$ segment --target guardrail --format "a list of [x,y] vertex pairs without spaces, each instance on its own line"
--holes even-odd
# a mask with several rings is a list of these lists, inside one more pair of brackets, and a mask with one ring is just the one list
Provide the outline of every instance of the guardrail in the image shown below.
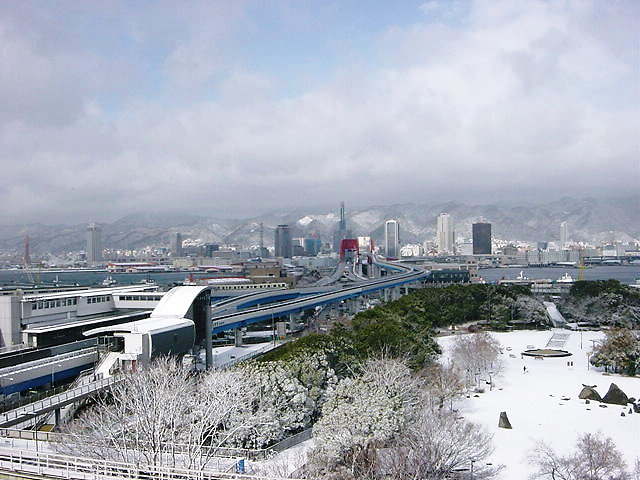
[[258,475],[252,475],[206,470],[197,470],[136,464],[88,458],[73,457],[57,454],[0,448],[0,469],[6,471],[28,473],[61,477],[71,479],[105,479],[110,478],[148,480],[166,479],[195,480],[223,480],[227,479],[244,480],[284,480],[285,477],[278,477]]
[[19,396],[17,398],[9,400],[5,399],[0,405],[0,413],[10,411],[35,402],[48,397],[58,394],[66,390],[67,386],[58,386],[58,387],[23,397]]
[[89,384],[83,385],[46,398],[4,413],[0,415],[0,427],[6,427],[20,423],[32,417],[38,416],[61,407],[104,389],[120,381],[120,377],[112,377],[104,379],[98,380]]

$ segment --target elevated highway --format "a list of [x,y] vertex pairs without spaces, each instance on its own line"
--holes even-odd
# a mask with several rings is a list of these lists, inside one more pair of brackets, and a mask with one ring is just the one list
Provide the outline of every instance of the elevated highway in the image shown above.
[[[376,260],[376,264],[381,268],[399,273],[379,279],[332,287],[325,291],[303,295],[299,292],[284,291],[280,292],[264,292],[259,300],[265,303],[270,302],[278,302],[253,308],[247,308],[229,313],[227,313],[234,302],[226,303],[227,310],[213,310],[218,313],[212,314],[212,335],[228,330],[240,328],[252,324],[282,317],[323,306],[390,289],[394,289],[401,286],[424,281],[429,275],[428,271],[382,261]],[[258,298],[234,299],[236,308],[244,302],[256,302]],[[295,297],[291,299],[276,300],[277,295],[285,295],[288,292]]]

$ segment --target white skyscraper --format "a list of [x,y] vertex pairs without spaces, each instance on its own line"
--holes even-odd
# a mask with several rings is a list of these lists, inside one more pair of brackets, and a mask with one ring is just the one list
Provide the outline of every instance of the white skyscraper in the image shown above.
[[385,222],[385,252],[387,257],[395,258],[399,258],[400,254],[399,235],[399,224],[397,220],[389,220]]
[[568,222],[564,221],[560,223],[560,248],[562,249],[567,247],[568,239],[568,228],[567,223]]
[[453,254],[455,253],[455,245],[453,223],[451,216],[447,213],[441,213],[437,219],[436,238],[436,242],[438,250],[438,253]]
[[88,263],[96,263],[101,261],[103,257],[102,241],[101,236],[101,228],[92,223],[87,228],[87,242],[86,259]]

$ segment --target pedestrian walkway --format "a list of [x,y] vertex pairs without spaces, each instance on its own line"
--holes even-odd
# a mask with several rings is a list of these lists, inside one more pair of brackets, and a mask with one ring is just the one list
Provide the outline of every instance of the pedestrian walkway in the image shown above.
[[89,458],[75,457],[45,452],[36,452],[4,448],[0,447],[0,472],[6,472],[72,479],[92,480],[113,479],[129,479],[148,480],[165,479],[198,480],[224,480],[228,479],[243,480],[284,480],[283,477],[241,474],[233,472],[202,470],[197,470],[126,463]]
[[548,342],[546,346],[547,348],[560,349],[564,349],[565,346],[569,338],[570,334],[568,333],[564,333],[554,332]]
[[5,428],[17,425],[46,413],[57,410],[69,404],[83,399],[89,396],[99,392],[121,381],[120,377],[111,377],[91,382],[74,388],[69,389],[63,392],[0,414],[0,427]]

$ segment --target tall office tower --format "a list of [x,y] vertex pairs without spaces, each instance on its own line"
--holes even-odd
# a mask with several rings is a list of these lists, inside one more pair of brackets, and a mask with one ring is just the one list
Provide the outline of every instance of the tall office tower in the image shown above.
[[25,267],[27,267],[31,265],[30,249],[30,240],[28,235],[25,236],[24,251],[24,263]]
[[385,223],[385,252],[387,257],[394,258],[399,258],[400,254],[400,249],[399,228],[399,224],[397,220],[387,220]]
[[479,222],[472,225],[473,254],[491,254],[491,224]]
[[180,233],[176,233],[171,247],[172,255],[174,257],[182,257],[183,255],[183,243],[182,234]]
[[455,253],[453,222],[451,216],[447,213],[441,213],[438,217],[437,222],[436,237],[436,241],[438,249],[438,253],[453,254]]
[[282,224],[278,225],[275,231],[275,256],[278,257],[291,258],[292,254],[292,245],[290,232],[288,224]]
[[339,221],[333,237],[333,247],[334,251],[339,252],[340,248],[341,240],[346,239],[351,237],[351,232],[347,228],[346,219],[345,206],[344,202],[341,202],[340,211],[340,219]]
[[568,239],[568,226],[566,221],[562,221],[560,225],[560,248],[563,249],[567,247]]
[[93,263],[100,262],[103,258],[103,254],[101,232],[101,228],[96,225],[95,223],[91,223],[87,228],[87,240],[86,259],[88,263]]

